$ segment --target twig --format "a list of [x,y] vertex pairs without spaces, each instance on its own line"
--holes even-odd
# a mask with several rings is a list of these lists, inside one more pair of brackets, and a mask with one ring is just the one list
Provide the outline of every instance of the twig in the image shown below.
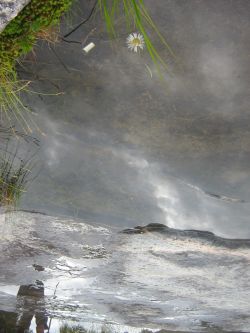
[[91,35],[96,31],[96,28],[93,28],[81,42],[81,44],[85,44],[90,36]]
[[60,39],[65,42],[70,43],[81,44],[81,42],[80,41],[68,40],[67,40],[63,37]]
[[58,60],[67,72],[70,73],[69,69],[67,67],[57,53],[53,47],[50,47],[50,48]]
[[[55,297],[57,288],[60,282],[60,280],[56,285],[53,296],[54,299]],[[52,318],[51,316],[50,320],[47,333],[51,332],[50,331],[52,319]]]
[[63,38],[60,39],[63,41],[69,43],[81,44],[85,44],[90,35],[94,33],[96,30],[96,28],[93,28],[87,35],[85,38],[80,41],[71,40],[67,40]]
[[98,2],[98,0],[96,0],[94,5],[90,12],[89,16],[81,22],[74,28],[69,32],[62,37],[67,38],[69,36],[78,29],[84,24],[89,21],[89,20],[92,16],[94,12]]

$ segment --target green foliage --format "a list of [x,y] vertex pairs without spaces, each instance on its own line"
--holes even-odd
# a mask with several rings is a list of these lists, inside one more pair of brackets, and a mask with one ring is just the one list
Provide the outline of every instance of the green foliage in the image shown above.
[[18,14],[16,18],[11,21],[0,35],[0,108],[2,115],[4,114],[8,121],[11,123],[10,117],[14,115],[15,120],[22,123],[24,128],[31,131],[26,120],[23,115],[23,111],[28,109],[23,105],[19,96],[19,92],[25,88],[27,84],[18,81],[15,69],[16,60],[21,56],[26,54],[31,51],[40,32],[54,25],[58,24],[61,16],[69,7],[72,4],[73,0],[31,0],[31,2]]
[[171,48],[163,36],[160,32],[150,16],[146,7],[143,0],[98,0],[100,9],[104,17],[108,31],[111,36],[116,36],[115,19],[119,14],[121,9],[125,15],[127,27],[128,30],[135,29],[143,35],[145,42],[146,47],[149,53],[149,54],[157,68],[160,70],[159,65],[163,66],[163,68],[167,69],[167,65],[165,60],[161,57],[154,45],[150,36],[150,32],[155,33],[158,37],[160,41],[165,47],[171,56],[176,60],[176,57]]
[[12,115],[18,123],[22,123],[23,127],[31,132],[27,119],[26,120],[23,114],[23,111],[29,111],[23,104],[21,100],[19,95],[22,90],[26,89],[28,82],[23,82],[18,80],[15,70],[11,63],[5,63],[5,66],[0,68],[0,101],[1,119],[7,120],[9,127],[12,122]]
[[13,127],[8,128],[0,126],[0,206],[15,207],[18,203],[21,196],[25,191],[27,183],[31,181],[30,175],[35,162],[34,157],[39,146],[39,140],[27,135],[24,133],[17,130]]
[[81,326],[76,326],[72,327],[66,324],[60,327],[60,333],[87,333],[87,331],[83,328],[79,327]]
[[42,30],[50,26],[58,24],[60,18],[64,12],[68,9],[72,2],[72,0],[31,0],[31,2],[18,14],[16,18],[11,21],[0,35],[0,64],[7,62],[13,62],[20,56],[29,52],[32,48],[36,40],[37,33]]
[[[76,326],[69,326],[68,324],[64,324],[64,325],[60,327],[60,333],[98,333],[99,331],[100,330],[90,329],[86,329],[83,327],[78,325]],[[106,325],[103,325],[101,328],[101,329],[100,333],[114,333],[114,330]]]
[[[45,31],[50,27],[58,24],[63,13],[66,12],[74,0],[32,0],[6,27],[0,35],[0,114],[11,124],[13,119],[22,124],[23,130],[32,132],[29,123],[29,114],[23,112],[28,110],[23,104],[19,95],[21,91],[27,90],[28,82],[20,82],[17,77],[15,70],[15,63],[19,57],[26,54],[32,50],[38,36],[46,35]],[[157,35],[162,44],[165,46],[171,56],[175,58],[174,54],[166,41],[151,18],[144,4],[144,0],[98,0],[99,7],[105,19],[107,29],[112,36],[116,36],[115,20],[121,9],[125,17],[128,30],[135,29],[143,35],[148,52],[160,74],[160,65],[167,69],[166,61],[161,56],[153,44],[150,36],[152,31]]]
[[21,196],[24,191],[27,178],[30,171],[28,164],[21,160],[16,163],[16,155],[11,156],[2,155],[4,156],[0,156],[0,206],[15,206],[18,202]]

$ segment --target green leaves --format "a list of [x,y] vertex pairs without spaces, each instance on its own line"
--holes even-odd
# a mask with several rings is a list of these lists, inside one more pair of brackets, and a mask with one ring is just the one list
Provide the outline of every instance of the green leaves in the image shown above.
[[27,177],[30,172],[30,167],[29,163],[27,163],[17,158],[16,153],[12,156],[7,152],[7,146],[5,151],[0,153],[0,206],[4,205],[5,206],[15,206],[19,200],[22,194],[25,190],[25,186],[27,181]]
[[9,23],[0,35],[0,116],[5,119],[6,119],[10,126],[13,120],[21,123],[24,130],[32,131],[26,120],[29,116],[28,110],[23,104],[19,95],[20,90],[21,91],[27,90],[28,83],[19,82],[16,77],[15,68],[15,61],[21,56],[26,54],[32,50],[38,35],[42,30],[50,26],[58,24],[63,13],[67,10],[74,0],[31,0],[29,4]]

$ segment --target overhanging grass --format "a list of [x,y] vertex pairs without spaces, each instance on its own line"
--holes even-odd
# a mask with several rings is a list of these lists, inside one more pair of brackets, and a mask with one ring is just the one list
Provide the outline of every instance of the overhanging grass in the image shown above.
[[116,17],[120,15],[121,10],[125,15],[127,30],[135,29],[143,35],[145,42],[146,47],[149,54],[153,62],[160,73],[161,67],[168,71],[168,67],[166,62],[161,56],[154,45],[150,36],[150,31],[154,32],[165,47],[171,57],[177,60],[175,55],[171,48],[164,37],[161,33],[152,19],[144,3],[144,0],[98,0],[100,10],[105,20],[107,29],[110,35],[114,37],[117,35],[115,24]]
[[[23,130],[31,132],[30,119],[29,111],[20,98],[20,92],[28,89],[29,82],[23,82],[18,79],[15,69],[16,61],[22,56],[31,51],[38,38],[43,36],[49,40],[50,38],[49,28],[58,24],[63,13],[67,11],[70,6],[75,0],[31,0],[31,2],[20,12],[16,18],[11,21],[0,35],[0,105],[1,117],[7,120],[9,126],[15,121],[22,124]],[[151,18],[144,3],[144,0],[97,0],[101,11],[104,17],[108,31],[112,36],[116,36],[115,20],[122,10],[123,14],[125,15],[127,28],[130,32],[132,28],[140,32],[144,38],[146,47],[149,54],[159,73],[161,74],[161,68],[168,69],[166,61],[161,56],[154,45],[150,37],[150,32],[154,32],[168,51],[171,57],[176,58],[172,50],[159,30]]]
[[18,80],[15,68],[16,61],[22,56],[31,51],[36,42],[37,38],[46,35],[46,30],[53,26],[57,25],[63,13],[66,12],[74,0],[31,0],[31,2],[8,24],[0,35],[0,104],[1,116],[5,118],[10,125],[14,121],[21,123],[23,128],[27,131],[31,131],[27,118],[27,112],[24,116],[24,112],[29,111],[23,104],[20,97],[20,92],[25,88],[27,89],[28,82],[23,82]]

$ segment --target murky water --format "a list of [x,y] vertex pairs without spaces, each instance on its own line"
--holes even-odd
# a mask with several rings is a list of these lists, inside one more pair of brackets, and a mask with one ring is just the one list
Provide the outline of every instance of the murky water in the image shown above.
[[[185,5],[175,1],[159,1],[150,7],[153,15],[183,65],[179,68],[170,57],[165,55],[172,75],[166,73],[166,84],[160,82],[150,59],[143,53],[139,56],[128,51],[125,44],[126,32],[121,28],[121,36],[116,40],[112,49],[98,17],[71,36],[75,40],[82,40],[94,27],[97,31],[87,40],[96,42],[96,48],[85,56],[77,44],[62,43],[55,46],[57,57],[44,42],[36,48],[35,57],[28,58],[24,68],[20,69],[22,75],[35,81],[34,90],[44,93],[65,93],[58,96],[31,95],[27,101],[35,113],[34,119],[46,136],[41,136],[40,156],[42,163],[40,175],[30,187],[23,201],[23,207],[53,214],[64,214],[127,227],[140,223],[161,222],[176,228],[195,228],[212,231],[226,237],[246,237],[250,235],[248,217],[250,212],[249,175],[249,111],[247,106],[249,79],[247,69],[249,65],[248,52],[248,16],[244,1],[233,4],[222,1],[210,3],[203,1],[190,1]],[[145,64],[151,68],[152,78]],[[83,8],[90,7],[83,1]]]
[[[179,59],[179,65],[160,47],[162,55],[169,65],[169,72],[165,73],[165,83],[160,81],[151,60],[144,52],[139,55],[129,52],[125,44],[127,32],[118,20],[120,35],[111,46],[101,19],[97,16],[72,35],[72,40],[82,40],[94,29],[87,39],[97,45],[88,55],[84,55],[79,44],[62,42],[50,47],[45,43],[40,43],[19,69],[20,76],[34,81],[31,89],[42,94],[23,96],[33,112],[32,117],[38,127],[32,134],[40,144],[30,138],[19,145],[19,156],[31,156],[34,163],[27,192],[22,195],[20,209],[45,213],[45,215],[21,212],[1,215],[0,318],[16,324],[25,307],[37,308],[51,326],[50,332],[59,332],[59,327],[65,323],[74,325],[75,321],[87,329],[101,330],[104,325],[120,332],[140,332],[143,328],[152,330],[210,332],[250,332],[249,305],[250,172],[249,167],[250,119],[249,102],[249,3],[245,1],[197,1],[160,0],[147,2],[153,17]],[[44,296],[31,305],[27,302],[20,305],[17,296],[20,286],[33,285],[36,279],[44,283]],[[63,24],[62,33],[69,30],[69,21],[78,22],[90,11],[91,3],[82,0],[72,16]],[[152,231],[138,228],[125,234],[117,231],[151,223],[160,223],[171,228]],[[185,228],[213,232],[216,236],[206,233],[181,233]],[[35,312],[27,310],[32,315],[31,326],[35,332]]]

